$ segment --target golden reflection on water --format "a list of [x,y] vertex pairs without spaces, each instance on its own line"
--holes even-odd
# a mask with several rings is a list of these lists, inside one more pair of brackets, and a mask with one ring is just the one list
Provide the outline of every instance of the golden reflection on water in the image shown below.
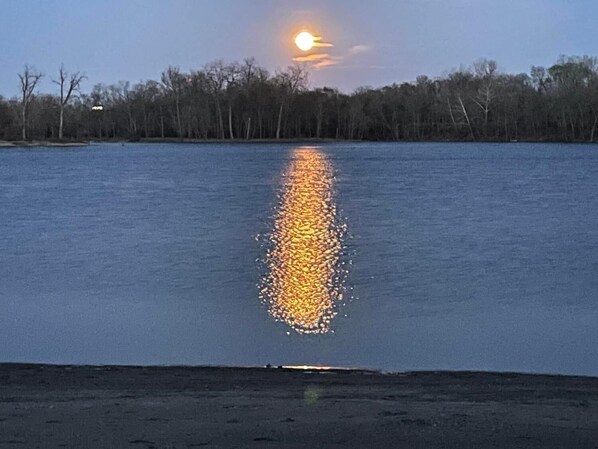
[[341,261],[344,226],[339,223],[333,192],[334,177],[332,167],[324,154],[316,148],[299,148],[294,151],[293,159],[283,175],[283,186],[272,232],[269,236],[269,249],[266,256],[266,262],[268,273],[264,276],[260,291],[261,298],[268,305],[270,314],[276,319],[286,323],[300,334],[329,333],[331,321],[336,314],[336,304],[343,299],[343,293],[345,273]]

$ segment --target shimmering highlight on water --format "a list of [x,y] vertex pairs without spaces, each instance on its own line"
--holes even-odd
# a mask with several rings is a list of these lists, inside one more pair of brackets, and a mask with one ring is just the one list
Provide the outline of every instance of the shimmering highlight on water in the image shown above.
[[266,257],[267,273],[263,278],[260,291],[262,300],[268,305],[269,312],[276,320],[283,321],[299,333],[306,334],[328,333],[331,329],[331,320],[336,316],[336,304],[342,300],[345,275],[341,260],[344,227],[338,219],[333,187],[334,181],[333,169],[326,157],[319,149],[309,147],[295,150],[292,161],[283,175],[282,190]]

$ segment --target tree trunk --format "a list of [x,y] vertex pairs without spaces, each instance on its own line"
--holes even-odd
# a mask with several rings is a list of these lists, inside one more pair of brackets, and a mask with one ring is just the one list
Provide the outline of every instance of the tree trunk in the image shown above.
[[246,133],[246,140],[248,140],[250,139],[251,125],[251,117],[248,118]]
[[27,106],[23,105],[22,112],[22,140],[25,141],[27,140],[27,128],[26,130],[27,124],[27,114],[26,107]]
[[448,109],[450,114],[451,120],[455,131],[456,133],[458,129],[456,121],[454,117],[454,116],[451,104],[450,105],[450,100],[447,96],[447,101]]
[[149,138],[149,128],[148,124],[149,120],[148,119],[148,115],[144,107],[143,117],[144,115],[144,132],[145,138]]
[[217,135],[218,135],[220,139],[224,140],[225,136],[224,131],[224,127],[223,123],[222,112],[219,100],[218,99],[216,103],[217,109],[217,123],[218,131]]
[[231,140],[234,140],[235,137],[234,136],[232,122],[232,105],[233,104],[229,103],[228,114],[229,134]]
[[177,120],[178,134],[179,138],[182,138],[182,126],[180,112],[180,101],[178,97],[176,100],[176,108]]
[[340,125],[341,127],[340,118],[340,107],[338,104],[338,95],[337,97],[337,121],[336,134],[335,138],[338,140],[340,136]]
[[262,108],[258,109],[258,120],[259,138],[262,139],[263,139],[263,118],[261,110],[261,109]]
[[463,113],[470,131],[471,137],[474,142],[475,140],[475,138],[471,124],[465,107],[460,96],[458,96],[458,99],[460,103]]
[[595,134],[596,128],[598,124],[598,115],[596,115],[595,118],[592,128],[591,127],[590,143],[593,143],[594,141]]
[[137,125],[130,108],[127,110],[127,114],[129,123],[129,136],[132,137],[136,136],[137,132]]
[[316,119],[317,120],[316,127],[316,137],[319,139],[321,137],[321,133],[323,118],[323,105],[319,103],[318,107],[318,111]]
[[280,138],[281,127],[283,110],[283,103],[282,101],[279,110],[277,126],[276,135],[276,139],[279,140]]
[[61,105],[60,108],[59,128],[59,133],[58,137],[62,142],[63,138],[64,116],[64,105]]

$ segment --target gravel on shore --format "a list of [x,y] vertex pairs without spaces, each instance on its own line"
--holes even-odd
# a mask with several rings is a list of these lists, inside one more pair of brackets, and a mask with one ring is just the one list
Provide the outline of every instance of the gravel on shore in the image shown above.
[[281,447],[408,448],[598,448],[598,378],[474,372],[423,372],[388,374],[369,371],[333,370],[325,371],[270,368],[75,366],[0,364],[0,448],[194,448],[198,447],[277,448]]

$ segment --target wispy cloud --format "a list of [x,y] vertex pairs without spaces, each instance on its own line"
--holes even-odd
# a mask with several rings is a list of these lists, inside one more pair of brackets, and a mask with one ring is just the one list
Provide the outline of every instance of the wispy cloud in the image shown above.
[[313,46],[316,47],[332,47],[335,46],[331,43],[327,42],[322,42],[321,39],[323,39],[319,36],[314,36],[314,42]]
[[320,61],[325,59],[330,58],[330,55],[326,53],[315,53],[317,54],[312,54],[304,56],[300,56],[293,58],[293,61],[298,62],[305,62]]
[[323,59],[315,64],[314,63],[314,68],[320,69],[323,68],[338,65],[343,59],[343,57],[331,57]]
[[298,62],[306,63],[310,63],[313,68],[319,69],[339,64],[343,59],[343,57],[336,56],[332,56],[327,53],[317,53],[304,56],[300,56],[293,58],[293,61]]
[[323,41],[323,37],[318,35],[313,35],[313,53],[296,55],[293,59],[294,62],[306,63],[310,67],[316,69],[322,69],[333,66],[344,67],[346,62],[350,62],[356,56],[371,51],[371,46],[364,44],[356,44],[340,52],[332,50],[319,50],[324,48],[329,49],[334,47],[333,43]]
[[355,55],[365,53],[370,51],[371,47],[367,45],[363,44],[359,44],[359,45],[352,46],[348,51],[350,55]]

